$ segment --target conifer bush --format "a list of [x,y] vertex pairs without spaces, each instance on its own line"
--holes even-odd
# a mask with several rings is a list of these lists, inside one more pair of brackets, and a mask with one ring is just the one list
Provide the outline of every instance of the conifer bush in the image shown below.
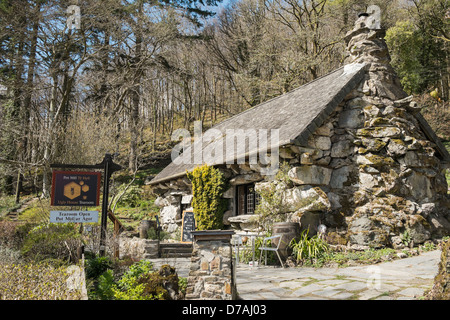
[[193,172],[186,174],[192,183],[193,196],[192,205],[194,212],[197,230],[208,230],[221,229],[223,226],[223,215],[227,207],[227,202],[222,197],[227,186],[222,173],[217,169],[211,166],[204,165],[194,169]]

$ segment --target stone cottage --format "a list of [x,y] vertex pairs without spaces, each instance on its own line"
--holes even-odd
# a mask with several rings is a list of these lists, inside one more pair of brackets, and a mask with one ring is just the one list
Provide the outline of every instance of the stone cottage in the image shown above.
[[[450,155],[420,113],[420,106],[404,92],[391,65],[384,30],[366,27],[367,15],[361,15],[354,27],[345,37],[348,55],[344,66],[294,90],[245,111],[212,127],[214,135],[200,137],[196,142],[201,142],[200,147],[192,146],[184,150],[185,159],[194,160],[200,153],[211,155],[208,162],[221,170],[232,186],[223,196],[229,200],[229,208],[224,217],[224,223],[240,229],[252,228],[252,217],[259,200],[256,190],[274,178],[274,163],[285,163],[289,165],[288,176],[292,183],[277,186],[278,195],[284,199],[287,219],[315,227],[321,222],[351,244],[378,246],[399,246],[405,233],[416,244],[450,234],[450,199],[448,195],[445,171],[450,161]],[[192,199],[190,183],[185,174],[199,165],[193,161],[180,161],[181,156],[157,175],[150,183],[159,197],[155,203],[161,208],[160,221],[167,232],[175,232],[180,227],[182,210],[189,207]],[[232,134],[246,136],[236,147]]]

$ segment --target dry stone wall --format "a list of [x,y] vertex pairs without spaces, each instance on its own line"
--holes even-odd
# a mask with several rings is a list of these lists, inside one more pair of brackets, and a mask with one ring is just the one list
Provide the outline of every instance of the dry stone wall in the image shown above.
[[191,263],[186,292],[186,300],[232,300],[236,298],[236,293],[234,269],[232,254],[232,249],[230,241],[232,232],[229,232],[222,236],[221,231],[205,231],[201,232],[196,232],[201,235],[194,235],[193,254],[192,252]]

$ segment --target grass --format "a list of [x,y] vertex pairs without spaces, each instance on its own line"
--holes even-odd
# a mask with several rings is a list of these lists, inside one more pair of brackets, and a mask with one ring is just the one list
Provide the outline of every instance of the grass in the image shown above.
[[20,207],[20,204],[16,204],[15,201],[15,196],[1,196],[0,199],[0,219],[13,210],[14,210]]

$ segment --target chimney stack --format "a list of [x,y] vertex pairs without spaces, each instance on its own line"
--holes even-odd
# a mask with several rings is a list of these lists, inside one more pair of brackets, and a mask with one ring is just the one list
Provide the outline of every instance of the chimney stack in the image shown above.
[[345,60],[345,64],[356,63],[365,63],[367,66],[367,73],[365,85],[365,94],[382,98],[386,98],[395,101],[407,97],[395,72],[390,63],[391,59],[387,45],[384,39],[386,33],[384,29],[380,27],[379,19],[368,13],[361,13],[358,17],[353,30],[349,31],[344,38],[347,46],[347,56]]

